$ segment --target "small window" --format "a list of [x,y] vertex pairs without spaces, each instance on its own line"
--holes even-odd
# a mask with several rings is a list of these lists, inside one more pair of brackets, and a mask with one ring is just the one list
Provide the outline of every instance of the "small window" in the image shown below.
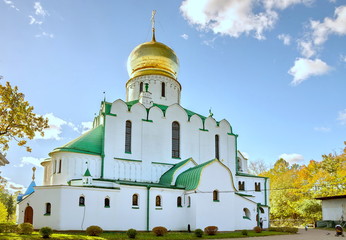
[[219,201],[219,194],[218,190],[214,190],[213,193],[213,201],[217,201],[215,202]]
[[240,181],[239,180],[238,185],[239,190],[245,190],[245,182],[244,181]]
[[260,182],[256,183],[258,182],[255,182],[255,191],[261,191],[261,189]]
[[132,129],[132,125],[131,121],[127,120],[129,121],[126,121],[125,138],[125,153],[131,153],[131,141]]
[[138,206],[138,194],[133,194],[132,199],[132,206]]
[[161,84],[161,96],[164,97],[165,97],[165,84],[163,81]]
[[155,202],[155,206],[157,207],[161,207],[161,196],[156,196]]
[[139,93],[143,92],[143,82],[141,82],[139,88]]
[[250,221],[251,214],[250,216],[250,212],[248,208],[244,208],[243,211],[243,215],[244,213],[243,218],[245,219],[249,219]]
[[188,206],[186,207],[190,207],[191,205],[191,197],[189,195],[187,200],[188,202]]
[[107,196],[107,198],[105,198],[104,202],[104,206],[105,208],[109,208],[110,206],[110,200]]
[[180,126],[178,122],[174,121],[172,124],[172,157],[175,158],[179,158],[180,156]]
[[219,135],[215,135],[215,158],[219,160],[220,160],[219,155]]
[[59,168],[58,173],[61,173],[62,165],[62,160],[60,158],[59,163]]
[[80,196],[79,201],[79,206],[85,206],[85,197],[84,196]]
[[51,203],[46,203],[46,208],[45,215],[50,215],[51,213]]
[[179,196],[177,199],[177,207],[182,207],[182,198]]

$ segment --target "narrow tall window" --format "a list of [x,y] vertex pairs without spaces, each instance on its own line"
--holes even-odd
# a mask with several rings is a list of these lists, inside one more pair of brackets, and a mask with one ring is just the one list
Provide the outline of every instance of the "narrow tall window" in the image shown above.
[[192,197],[188,196],[188,206],[186,207],[190,207],[191,205],[191,198]]
[[140,85],[139,89],[139,93],[143,92],[143,82],[141,82]]
[[215,158],[219,160],[219,135],[215,135]]
[[245,190],[245,182],[243,181],[244,182],[240,181],[238,183],[238,189],[241,190]]
[[255,182],[255,191],[261,191],[260,182],[256,183],[258,182]]
[[79,201],[79,206],[85,206],[85,197],[84,196],[80,196]]
[[46,215],[50,215],[51,213],[51,203],[46,203],[46,212],[45,213]]
[[172,123],[172,157],[175,158],[179,158],[180,156],[180,150],[179,152],[180,146],[180,127],[179,123],[175,121],[175,122]]
[[60,158],[59,162],[59,166],[58,173],[61,173],[62,165],[62,160]]
[[134,194],[132,197],[132,205],[134,206],[138,206],[138,194]]
[[182,198],[179,196],[177,199],[177,207],[182,207]]
[[165,84],[163,81],[161,84],[161,96],[164,97],[165,97]]
[[213,201],[219,201],[219,194],[218,190],[214,190],[213,193]]
[[127,120],[129,121],[126,121],[125,138],[125,153],[131,153],[131,139],[132,125],[131,121]]
[[157,207],[161,207],[161,196],[156,196],[155,206]]
[[110,206],[110,200],[107,196],[107,198],[105,198],[104,202],[104,206],[105,208],[109,208]]

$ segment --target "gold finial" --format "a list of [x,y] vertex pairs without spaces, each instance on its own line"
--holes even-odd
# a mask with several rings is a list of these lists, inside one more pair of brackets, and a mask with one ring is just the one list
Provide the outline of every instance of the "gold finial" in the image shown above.
[[35,175],[36,167],[34,167],[32,168],[33,172],[32,180],[34,181],[35,179]]
[[156,41],[155,36],[155,18],[156,10],[152,10],[152,15],[151,19],[152,27],[152,41]]

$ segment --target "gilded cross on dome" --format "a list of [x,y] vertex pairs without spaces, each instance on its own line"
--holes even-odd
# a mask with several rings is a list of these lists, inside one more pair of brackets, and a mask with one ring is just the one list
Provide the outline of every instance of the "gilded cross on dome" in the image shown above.
[[152,35],[153,33],[152,37],[152,41],[156,41],[155,36],[155,18],[156,10],[152,10],[152,15],[151,19],[152,27]]

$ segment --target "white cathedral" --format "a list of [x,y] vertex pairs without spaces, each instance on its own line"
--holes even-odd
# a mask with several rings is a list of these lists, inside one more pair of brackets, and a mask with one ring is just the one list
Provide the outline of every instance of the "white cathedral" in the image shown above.
[[76,139],[61,147],[56,148],[48,155],[51,157],[41,163],[44,168],[43,186],[35,186],[34,178],[26,193],[18,197],[18,223],[29,222],[37,229],[48,226],[56,230],[85,230],[88,226],[97,225],[106,230],[127,230],[131,228],[138,230],[148,231],[157,226],[163,226],[170,230],[203,229],[207,226],[216,226],[222,231],[230,231],[240,229],[251,229],[263,222],[263,227],[269,226],[269,179],[248,174],[247,167],[247,160],[237,148],[237,137],[228,121],[224,119],[220,121],[215,120],[212,115],[204,116],[182,107],[180,100],[181,94],[181,86],[178,80],[179,61],[174,51],[166,45],[155,40],[154,27],[152,41],[141,44],[132,51],[128,58],[128,67],[129,79],[126,84],[126,101],[119,99],[113,102],[102,101],[99,115],[95,117],[92,129]]

